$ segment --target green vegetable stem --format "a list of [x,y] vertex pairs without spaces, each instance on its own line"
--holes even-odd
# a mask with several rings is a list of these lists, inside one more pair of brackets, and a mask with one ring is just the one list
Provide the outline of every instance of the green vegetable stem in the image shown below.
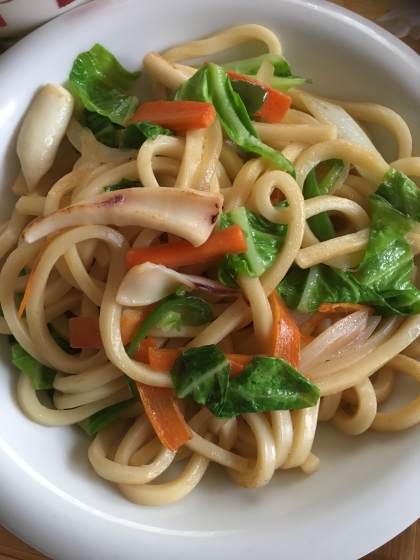
[[132,340],[127,350],[128,357],[132,358],[141,342],[147,335],[150,329],[159,323],[166,328],[173,326],[179,330],[183,326],[198,326],[203,325],[213,319],[213,312],[211,306],[204,300],[200,298],[188,296],[189,297],[167,296],[159,305],[145,320],[142,324]]
[[284,92],[292,87],[296,87],[305,83],[312,83],[312,80],[302,78],[298,76],[293,76],[291,70],[289,63],[281,56],[271,53],[267,53],[262,55],[246,59],[231,62],[220,65],[225,69],[234,72],[246,75],[257,80],[257,73],[264,60],[268,60],[274,67],[274,72],[270,86]]

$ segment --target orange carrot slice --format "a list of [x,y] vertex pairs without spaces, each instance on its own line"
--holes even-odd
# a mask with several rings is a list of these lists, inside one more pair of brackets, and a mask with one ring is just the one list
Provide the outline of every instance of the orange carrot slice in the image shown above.
[[150,366],[153,371],[169,371],[171,370],[176,359],[182,352],[185,348],[181,348],[176,350],[163,348],[164,349],[149,348],[148,355],[148,359]]
[[216,116],[216,112],[212,104],[204,102],[182,100],[177,101],[161,101],[149,102],[141,104],[134,114],[125,124],[128,125],[132,123],[148,121],[174,131],[181,131],[205,128],[212,124]]
[[126,254],[126,263],[129,270],[134,266],[148,262],[164,265],[169,268],[207,262],[221,258],[227,254],[236,254],[245,252],[247,248],[246,238],[240,226],[238,225],[233,225],[212,234],[202,245],[195,247],[188,241],[183,241],[142,248],[137,248],[129,249]]
[[[25,290],[19,309],[17,313],[17,317],[19,318],[22,316],[27,303],[28,298],[32,287],[34,274],[46,250],[49,246],[56,236],[54,236],[47,240],[38,255],[31,270]],[[72,228],[64,228],[61,233],[62,233]]]
[[284,194],[284,193],[277,188],[275,188],[272,193],[270,197],[271,203],[274,205],[287,199],[286,198]]
[[[70,347],[75,348],[103,349],[103,344],[99,326],[99,317],[85,316],[80,317],[74,317],[69,319],[70,338]],[[124,310],[121,316],[120,322],[121,336],[123,345],[128,344],[132,339],[143,322],[155,306],[154,304],[132,310]],[[147,356],[147,348],[146,350],[146,358]]]
[[136,381],[137,388],[146,413],[159,439],[163,445],[172,451],[175,451],[186,442],[193,438],[193,432],[186,422],[179,408],[177,400],[173,389],[147,385]]
[[374,307],[363,304],[351,303],[347,303],[323,303],[318,307],[318,311],[322,313],[339,313],[350,314],[357,311],[363,310],[367,310],[371,314],[375,311]]
[[233,354],[228,354],[225,356],[229,359],[230,365],[230,373],[229,377],[232,378],[236,377],[241,374],[245,366],[250,363],[254,356],[253,355]]
[[145,363],[149,363],[149,349],[156,349],[156,340],[152,337],[148,337],[143,339],[139,345],[133,357],[134,361]]
[[295,368],[299,366],[300,352],[300,334],[298,326],[291,316],[289,311],[284,301],[279,296],[275,289],[269,297],[269,300],[273,315],[273,333],[270,351],[270,355],[282,358]]
[[230,78],[235,79],[242,80],[257,84],[265,88],[267,92],[267,96],[261,108],[254,114],[271,123],[280,123],[283,119],[287,111],[290,107],[292,103],[292,98],[288,95],[273,88],[264,83],[245,75],[230,71],[226,71]]
[[[176,349],[178,350],[166,349],[161,349],[149,348],[149,362],[150,366],[153,371],[169,371],[171,370],[176,359],[182,352],[184,348]],[[235,377],[242,371],[245,366],[251,362],[253,355],[237,354],[226,354],[227,359],[230,361],[231,366],[230,377]]]
[[92,317],[84,316],[82,317],[74,317],[69,319],[70,339],[70,347],[75,348],[103,349],[103,343],[99,326],[99,317]]
[[120,320],[120,327],[122,342],[124,346],[129,343],[137,332],[141,325],[150,313],[156,308],[156,304],[152,304],[145,306],[139,307],[135,309],[127,309],[123,310]]

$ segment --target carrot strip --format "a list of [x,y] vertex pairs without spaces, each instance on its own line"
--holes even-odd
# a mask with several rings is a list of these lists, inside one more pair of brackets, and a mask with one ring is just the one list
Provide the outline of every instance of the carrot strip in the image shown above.
[[169,371],[171,370],[176,359],[182,352],[185,348],[181,348],[176,350],[163,348],[164,349],[149,348],[148,355],[148,359],[150,367],[153,371]]
[[[40,251],[37,257],[31,270],[22,300],[17,314],[18,319],[22,316],[26,306],[32,286],[35,272],[46,250],[49,246],[56,236],[49,238]],[[64,232],[71,228],[64,228],[61,233]]]
[[318,307],[318,312],[303,323],[300,326],[301,337],[310,335],[318,326],[328,319],[336,319],[341,316],[345,316],[356,311],[363,310],[367,310],[371,315],[374,311],[374,308],[363,304],[341,303],[323,303]]
[[271,203],[274,205],[287,199],[286,198],[284,194],[284,193],[277,188],[275,188],[272,193],[270,197]]
[[234,363],[242,365],[244,367],[250,363],[254,356],[253,355],[239,354],[232,354],[228,353],[230,354],[226,354],[226,356],[231,363]]
[[149,349],[156,349],[156,340],[152,337],[148,337],[143,339],[139,345],[133,357],[134,361],[145,363],[149,363]]
[[241,374],[245,366],[242,364],[237,362],[231,361],[230,362],[230,371],[229,378],[234,378]]
[[269,297],[269,300],[273,315],[273,335],[271,343],[270,355],[276,357],[280,357],[287,361],[292,367],[297,368],[299,364],[300,356],[300,334],[298,326],[291,316],[285,302],[279,296],[275,289]]
[[33,282],[34,273],[40,259],[40,255],[39,255],[35,262],[33,267],[30,273],[27,284],[25,288],[24,294],[17,312],[17,318],[18,318],[22,317],[28,300],[29,294],[31,290]]
[[221,258],[227,254],[236,254],[245,252],[247,248],[246,238],[240,226],[236,224],[212,234],[202,245],[195,247],[188,241],[183,241],[142,248],[133,248],[128,250],[126,254],[126,263],[129,270],[134,266],[148,262],[164,265],[169,268],[200,263],[207,262]]
[[151,386],[136,381],[137,388],[146,413],[159,439],[163,445],[172,451],[175,451],[186,442],[193,438],[193,432],[186,422],[179,408],[173,389],[169,388]]
[[351,303],[347,303],[323,303],[318,307],[318,311],[322,313],[335,313],[335,312],[347,314],[362,310],[367,310],[371,315],[375,311],[374,307],[363,304]]
[[322,323],[327,320],[337,316],[337,314],[331,313],[319,313],[317,312],[303,323],[300,326],[300,330],[301,336],[308,336]]
[[[175,361],[185,348],[181,348],[176,350],[168,349],[161,349],[149,348],[149,362],[150,366],[153,371],[170,371],[172,368]],[[241,354],[226,354],[227,359],[230,361],[231,366],[230,377],[234,377],[238,375],[247,364],[249,364],[254,356]]]
[[261,108],[254,114],[271,123],[280,123],[283,119],[287,111],[290,107],[292,103],[292,98],[288,95],[266,84],[248,76],[227,70],[227,73],[230,78],[235,79],[242,80],[257,84],[265,88],[267,92],[267,96]]
[[[70,338],[70,347],[75,348],[103,349],[103,344],[99,324],[99,317],[85,316],[80,317],[74,317],[69,319]],[[121,336],[123,345],[128,344],[132,339],[140,326],[155,306],[155,305],[146,306],[133,310],[124,310],[121,316],[120,322]],[[146,351],[146,359],[147,357],[147,349]]]
[[99,317],[88,317],[84,316],[82,317],[74,317],[69,319],[70,339],[70,347],[75,348],[103,349],[103,343],[99,326]]
[[18,318],[22,316],[25,309],[30,292],[32,287],[34,274],[45,252],[53,240],[58,236],[74,228],[72,227],[68,227],[62,229],[58,234],[48,239],[42,248],[35,261],[30,273],[27,284],[25,290],[17,315]]
[[128,125],[132,123],[148,121],[168,129],[176,131],[190,130],[204,128],[208,127],[214,120],[216,116],[216,112],[212,104],[203,102],[183,100],[175,101],[161,101],[149,102],[141,104],[134,114],[125,124]]
[[123,345],[129,344],[133,338],[144,321],[151,312],[157,307],[154,303],[150,305],[144,306],[134,309],[127,309],[123,310],[120,320],[120,325],[121,337]]
[[137,309],[127,309],[122,312],[120,320],[120,325],[121,337],[124,345],[130,342],[134,335],[137,331],[141,324],[144,319],[142,312],[142,307]]

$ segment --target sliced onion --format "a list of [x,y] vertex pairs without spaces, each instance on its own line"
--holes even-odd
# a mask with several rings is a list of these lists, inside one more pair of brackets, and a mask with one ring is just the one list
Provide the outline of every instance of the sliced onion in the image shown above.
[[360,348],[361,345],[371,336],[381,320],[381,316],[368,317],[367,328],[353,340],[339,350],[331,356],[330,355],[330,360],[337,358],[345,354],[350,351],[354,351]]
[[[318,121],[323,124],[335,124],[337,128],[337,137],[341,139],[353,141],[367,148],[377,154],[381,155],[370,139],[357,122],[340,106],[318,98],[303,92],[298,92],[301,98],[309,110]],[[370,175],[358,166],[355,167],[362,176],[370,179]]]
[[110,162],[119,163],[124,163],[137,158],[138,150],[133,150],[113,148],[107,146],[97,141],[93,133],[87,128],[83,127],[72,118],[67,128],[67,137],[76,150],[81,153],[84,160],[93,160],[102,163]]
[[305,373],[317,365],[327,360],[337,352],[344,346],[348,344],[361,334],[367,328],[368,314],[368,310],[360,310],[345,317],[327,329],[302,350],[299,368],[300,373]]
[[318,121],[323,124],[333,124],[337,126],[337,137],[341,139],[353,141],[362,145],[378,154],[379,152],[366,134],[356,121],[340,106],[329,102],[323,99],[320,99],[305,92],[300,92],[300,96],[309,110]]

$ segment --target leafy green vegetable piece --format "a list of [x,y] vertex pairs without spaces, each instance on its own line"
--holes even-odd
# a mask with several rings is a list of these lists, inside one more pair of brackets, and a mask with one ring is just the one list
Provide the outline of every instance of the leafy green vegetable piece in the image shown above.
[[410,315],[420,312],[420,293],[412,284],[405,286],[401,281],[402,289],[389,290],[380,294],[369,287],[362,284],[352,273],[320,264],[304,270],[294,266],[277,287],[278,293],[285,301],[289,308],[303,313],[316,311],[321,303],[360,303],[375,307],[376,313],[385,317],[393,315]]
[[219,349],[216,345],[209,345],[196,348],[191,348],[186,350],[176,359],[171,371],[171,375],[177,395],[181,398],[189,398],[200,404],[204,405],[216,416],[221,417],[229,382],[230,365],[229,361]]
[[413,228],[416,222],[391,206],[389,202],[374,192],[369,199],[372,215],[372,222],[369,235],[369,241],[366,253],[359,267],[358,278],[362,284],[369,287],[386,299],[389,305],[398,309],[401,314],[420,313],[420,293],[412,282],[411,277],[414,265],[413,253],[404,235]]
[[268,158],[281,168],[295,177],[295,171],[291,162],[280,152],[266,145],[259,139],[245,107],[240,97],[233,89],[229,77],[221,66],[210,63],[204,65],[188,80],[183,83],[173,95],[174,100],[188,100],[212,103],[215,108],[218,117],[229,138],[245,151],[255,153]]
[[[177,329],[183,326],[198,326],[203,325],[213,319],[213,312],[211,306],[203,299],[189,296],[185,297],[173,296],[163,299],[158,307],[151,312],[142,324],[136,334],[133,338],[127,350],[128,356],[132,358],[136,351],[138,346],[147,335],[150,329],[156,325],[166,317],[175,311],[179,313],[180,317],[175,325]],[[169,316],[173,319],[173,314]]]
[[130,123],[122,132],[119,148],[124,149],[139,149],[144,142],[148,139],[155,140],[158,135],[173,135],[173,132],[160,126],[147,121],[142,122]]
[[399,211],[407,217],[420,222],[420,191],[416,184],[400,171],[390,167],[381,182],[376,193],[390,203],[395,209]]
[[181,319],[181,314],[177,312],[170,310],[156,323],[156,327],[164,331],[164,332],[168,330],[173,327],[179,331],[181,327],[180,325]]
[[221,216],[221,227],[224,228],[234,224],[240,225],[244,232],[247,239],[247,243],[248,247],[246,252],[236,255],[227,254],[222,260],[219,267],[219,280],[224,284],[230,287],[237,287],[236,278],[238,272],[243,272],[252,277],[258,277],[266,271],[272,264],[278,252],[283,245],[287,230],[287,225],[280,224],[276,224],[253,212],[242,207],[239,207]]
[[267,60],[274,66],[274,76],[291,76],[291,69],[289,64],[282,56],[272,53],[267,53],[262,55],[257,56],[241,60],[233,61],[227,63],[221,64],[222,68],[245,75],[256,75],[262,63]]
[[129,408],[129,402],[130,401],[126,400],[103,409],[84,420],[78,423],[86,433],[87,432],[89,435],[93,435],[108,424],[120,416],[123,412]]
[[186,294],[188,290],[186,289],[185,285],[180,285],[175,292],[175,295],[180,297],[184,297]]
[[142,187],[142,184],[138,181],[132,181],[125,178],[123,178],[119,183],[115,185],[107,186],[103,187],[104,191],[106,192],[131,188],[137,188]]
[[297,76],[273,76],[270,86],[280,91],[285,92],[293,87],[297,87],[306,83],[311,84],[313,83],[312,79],[307,79]]
[[79,121],[82,126],[90,129],[93,133],[98,141],[106,146],[113,147],[115,146],[115,139],[116,129],[113,123],[108,117],[95,112],[90,111],[85,108],[82,113]]
[[230,366],[228,360],[215,345],[210,345],[186,350],[177,358],[171,371],[171,375],[177,395],[182,398],[188,398],[204,405],[218,418],[230,418],[243,413],[298,409],[313,406],[317,403],[320,395],[318,388],[281,358],[256,357],[246,366],[241,374],[233,379],[229,379]]
[[383,315],[400,314],[397,310],[388,305],[385,299],[380,296],[373,290],[361,284],[352,273],[338,269],[333,268],[323,264],[319,264],[308,269],[302,269],[296,266],[291,269],[283,280],[277,287],[278,294],[286,303],[289,309],[297,310],[304,313],[317,311],[318,307],[323,303],[362,303],[374,306]]
[[342,172],[344,168],[344,164],[343,160],[339,159],[332,159],[321,163],[317,167],[317,168],[321,165],[326,165],[329,169],[328,173],[325,176],[319,183],[319,190],[321,195],[326,195],[330,193],[335,183]]
[[241,98],[249,115],[254,115],[262,106],[267,96],[267,89],[258,84],[243,80],[233,79],[231,77],[231,84],[233,89]]
[[[342,160],[334,159],[323,162],[319,165],[327,165],[329,170],[325,177],[318,183],[317,172],[318,166],[310,171],[305,180],[303,190],[303,194],[305,199],[313,198],[321,195],[325,195],[329,194],[333,186],[344,168],[344,164]],[[323,212],[309,218],[307,222],[315,236],[322,242],[335,237],[335,233],[333,225],[327,213]]]
[[91,50],[80,54],[74,62],[70,75],[70,81],[79,95],[86,109],[108,117],[114,123],[122,125],[133,115],[139,104],[138,98],[126,93],[140,73],[136,72],[132,73],[126,70],[118,61],[113,54],[99,44],[95,44]]
[[246,75],[257,80],[257,73],[262,63],[267,59],[274,66],[274,74],[270,86],[281,91],[286,91],[292,87],[296,87],[305,83],[312,83],[312,79],[307,79],[292,75],[290,66],[286,60],[282,57],[273,53],[269,53],[259,56],[237,61],[230,62],[221,65],[224,69]]
[[[335,237],[334,227],[327,213],[326,212],[322,212],[307,219],[308,225],[316,237],[322,242]],[[305,199],[310,199],[321,195],[316,175],[315,169],[312,169],[308,174],[304,182],[303,195]]]
[[302,375],[283,359],[270,357],[255,356],[250,363],[243,370],[240,375],[230,380],[225,404],[223,408],[223,417],[227,418],[248,412],[266,412],[276,410],[294,410],[314,406],[318,401],[320,394],[318,387],[308,379]]
[[315,311],[321,303],[327,302],[336,303],[340,302],[363,303],[375,306],[376,312],[384,316],[395,315],[410,315],[420,313],[420,292],[413,283],[411,279],[414,264],[412,251],[404,236],[411,230],[420,216],[420,192],[414,183],[400,171],[391,168],[385,175],[376,192],[369,197],[372,219],[367,250],[358,270],[353,273],[341,271],[323,265],[319,265],[303,271],[296,267],[290,270],[278,287],[279,295],[285,299],[289,308],[301,311]]
[[37,390],[49,389],[53,388],[53,381],[57,371],[42,364],[32,357],[19,343],[12,344],[12,362],[18,369],[24,373],[31,379],[34,389]]

